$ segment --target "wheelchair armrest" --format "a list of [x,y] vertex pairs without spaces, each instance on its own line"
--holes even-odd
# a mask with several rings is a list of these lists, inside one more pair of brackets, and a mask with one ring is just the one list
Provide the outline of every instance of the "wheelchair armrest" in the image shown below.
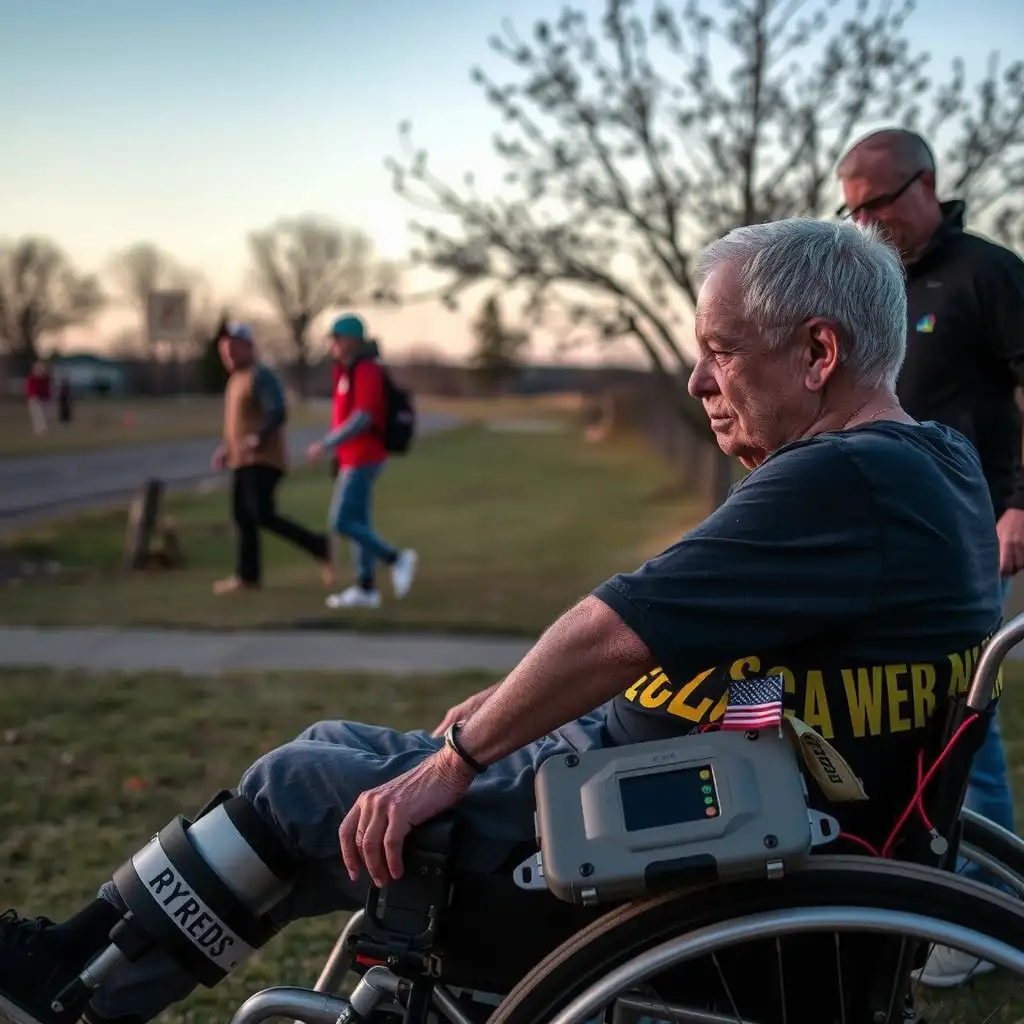
[[455,813],[446,812],[413,828],[404,843],[404,855],[415,857],[420,855],[447,856],[451,850],[455,823]]
[[450,812],[415,827],[405,841],[403,853],[404,871],[401,878],[380,889],[371,884],[366,900],[363,930],[355,942],[355,955],[388,961],[393,958],[409,966],[421,966],[432,947],[438,932],[440,917],[450,899],[451,877],[456,819],[454,813]]

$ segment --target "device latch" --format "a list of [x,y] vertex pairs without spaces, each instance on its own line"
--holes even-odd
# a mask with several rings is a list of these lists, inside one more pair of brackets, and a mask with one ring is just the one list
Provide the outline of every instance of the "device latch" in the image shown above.
[[822,812],[808,808],[808,815],[811,831],[811,844],[812,848],[832,842],[838,838],[841,830],[839,823],[835,818]]

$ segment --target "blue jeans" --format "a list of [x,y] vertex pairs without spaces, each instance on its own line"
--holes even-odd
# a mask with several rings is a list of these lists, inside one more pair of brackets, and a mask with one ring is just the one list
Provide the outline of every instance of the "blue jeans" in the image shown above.
[[329,527],[333,532],[348,537],[352,541],[359,584],[366,589],[373,589],[375,561],[393,564],[397,557],[397,551],[374,532],[370,523],[372,488],[383,467],[383,462],[360,466],[343,468],[337,478],[329,512]]
[[[997,711],[991,722],[985,738],[974,759],[965,800],[965,806],[1010,831],[1014,832],[1014,808],[1009,784],[1007,767]],[[995,879],[972,863],[960,864],[962,876],[993,884]],[[1011,579],[1003,579],[1003,594],[1004,604],[1009,592]]]

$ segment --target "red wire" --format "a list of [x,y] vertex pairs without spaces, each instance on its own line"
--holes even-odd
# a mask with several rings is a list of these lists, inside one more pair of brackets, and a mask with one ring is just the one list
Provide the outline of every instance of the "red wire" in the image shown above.
[[894,827],[881,851],[881,857],[889,857],[891,853],[891,848],[903,827],[913,811],[920,806],[923,792],[964,732],[977,718],[977,714],[971,714],[960,726],[919,783],[911,801]]
[[838,838],[846,840],[864,849],[874,857],[880,857],[879,853],[872,844],[858,836],[848,833],[840,832]]
[[875,857],[891,857],[891,849],[901,831],[912,813],[917,810],[926,828],[930,831],[934,831],[934,827],[924,810],[923,797],[925,789],[968,727],[979,717],[976,713],[969,716],[958,728],[926,773],[923,770],[924,751],[918,751],[917,768],[917,786],[909,803],[889,835],[880,853],[870,843],[858,836],[848,833],[840,833],[839,837],[859,846]]

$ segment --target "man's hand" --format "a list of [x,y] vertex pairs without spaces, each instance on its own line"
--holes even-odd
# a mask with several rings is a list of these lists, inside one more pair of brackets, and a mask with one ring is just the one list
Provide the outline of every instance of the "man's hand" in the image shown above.
[[403,775],[375,789],[363,793],[341,823],[339,837],[342,858],[351,879],[357,881],[364,866],[376,886],[381,887],[401,877],[403,870],[402,857],[404,840],[412,828],[454,806],[469,788],[475,774],[453,751],[443,749]]
[[211,467],[216,472],[223,471],[227,465],[227,450],[225,445],[221,444],[215,450],[211,458]]
[[470,697],[449,709],[442,720],[431,734],[436,737],[442,735],[451,724],[469,719],[487,700],[493,694],[500,684],[496,684]]
[[997,524],[1000,558],[1000,574],[1004,577],[1009,577],[1024,569],[1024,510],[1009,507],[1003,514]]
[[308,446],[306,454],[308,461],[312,462],[318,460],[323,454],[325,449],[323,444],[319,442],[314,442]]

